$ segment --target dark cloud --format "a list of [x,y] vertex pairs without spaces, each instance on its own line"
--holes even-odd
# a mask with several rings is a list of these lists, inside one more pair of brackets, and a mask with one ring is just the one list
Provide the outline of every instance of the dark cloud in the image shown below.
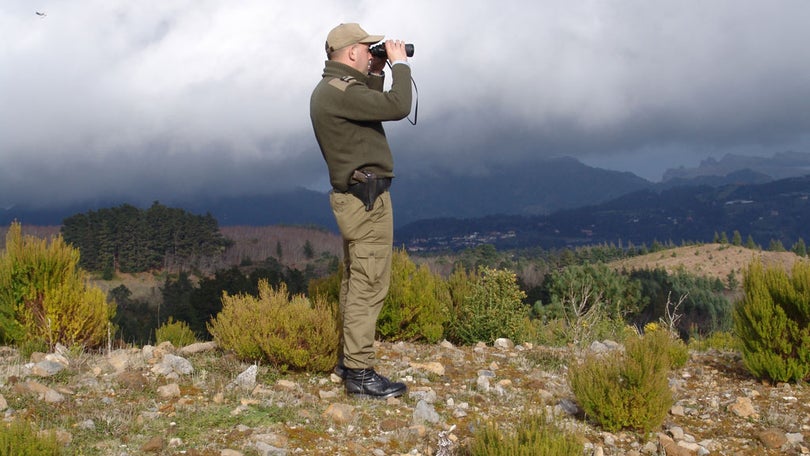
[[481,172],[491,162],[570,154],[596,166],[629,170],[654,180],[667,168],[730,152],[768,155],[785,150],[807,151],[810,128],[810,66],[802,49],[809,40],[810,4],[798,0],[775,3],[724,1],[706,3],[629,1],[620,3],[549,1],[533,2],[433,2],[417,0],[406,5],[369,1],[295,2],[283,5],[257,0],[238,2],[172,0],[158,3],[89,1],[76,3],[50,1],[36,6],[48,16],[37,17],[27,1],[17,0],[0,5],[0,27],[5,35],[0,53],[0,206],[28,203],[47,204],[106,195],[166,200],[179,195],[261,193],[291,186],[325,187],[324,168],[309,126],[308,97],[323,68],[323,37],[337,22],[358,21],[369,31],[414,42],[417,52],[411,62],[420,97],[418,126],[400,122],[386,126],[401,170],[450,167],[457,172]]

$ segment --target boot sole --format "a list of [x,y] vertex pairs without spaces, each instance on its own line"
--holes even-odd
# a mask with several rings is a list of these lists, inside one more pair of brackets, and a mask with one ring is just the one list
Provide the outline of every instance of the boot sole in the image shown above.
[[393,397],[399,397],[403,395],[406,391],[399,391],[381,395],[372,395],[361,393],[347,393],[347,395],[354,398],[365,399],[385,399]]

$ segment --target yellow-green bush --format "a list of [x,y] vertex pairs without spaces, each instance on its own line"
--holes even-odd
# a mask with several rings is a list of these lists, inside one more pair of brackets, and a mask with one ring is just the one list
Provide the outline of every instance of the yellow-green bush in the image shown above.
[[29,423],[20,419],[15,419],[10,422],[0,424],[0,456],[56,456],[62,454],[61,448],[53,432],[45,433],[40,433]]
[[316,297],[312,303],[302,295],[288,296],[287,286],[283,283],[276,289],[271,288],[266,279],[259,282],[259,296],[223,294],[223,310],[207,325],[209,331],[220,346],[233,351],[242,359],[250,361],[264,361],[283,370],[289,369],[319,372],[325,372],[333,367],[337,358],[338,332],[336,322],[331,307]]
[[482,341],[490,344],[496,339],[502,337],[508,338],[517,344],[524,341],[529,329],[527,322],[529,315],[529,308],[523,304],[525,293],[518,287],[516,275],[512,271],[491,269],[485,267],[474,273],[468,273],[462,270],[454,273],[448,280],[453,308],[448,322],[447,337],[451,342],[469,345]]
[[535,414],[523,417],[513,431],[504,431],[497,424],[489,423],[475,432],[466,450],[466,456],[517,456],[521,455],[544,456],[581,456],[584,451],[584,446],[577,437],[566,433],[552,423],[544,416]]
[[586,416],[608,431],[614,432],[623,429],[650,431],[660,426],[673,402],[667,376],[673,362],[671,353],[679,350],[670,346],[677,343],[665,332],[654,332],[649,335],[629,337],[625,343],[625,351],[614,350],[606,354],[588,354],[583,361],[569,365],[569,384]]
[[810,263],[798,262],[794,265],[790,274],[777,267],[766,268],[759,262],[752,262],[744,275],[744,298],[736,304],[734,311],[734,328],[742,344],[743,361],[751,373],[757,377],[777,382],[804,381],[810,377]]
[[5,251],[0,254],[0,339],[19,343],[27,341],[43,341],[51,346],[55,344],[93,346],[101,345],[107,336],[110,322],[115,312],[115,304],[107,303],[106,296],[100,289],[88,286],[85,272],[79,268],[79,251],[64,242],[60,235],[49,241],[31,236],[23,236],[20,223],[13,223],[7,233]]
[[446,283],[441,277],[432,273],[426,265],[417,266],[404,250],[397,250],[393,252],[391,280],[390,288],[377,321],[377,331],[383,339],[392,340],[424,341],[434,343],[440,340],[444,333],[444,326],[448,318],[448,310],[450,298]]
[[156,340],[158,344],[167,341],[176,347],[183,347],[196,342],[196,336],[187,323],[183,321],[175,321],[173,317],[169,317],[168,321],[161,325],[155,332]]

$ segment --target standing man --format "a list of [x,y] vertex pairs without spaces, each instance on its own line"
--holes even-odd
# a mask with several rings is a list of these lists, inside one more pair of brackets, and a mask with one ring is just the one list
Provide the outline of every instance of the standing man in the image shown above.
[[342,320],[342,345],[336,372],[345,377],[346,394],[376,398],[396,397],[405,393],[406,385],[391,381],[374,370],[375,359],[374,344],[376,322],[389,288],[393,239],[393,216],[389,189],[393,175],[393,157],[382,125],[383,121],[401,120],[409,115],[412,98],[409,67],[404,42],[389,40],[385,42],[387,58],[391,62],[392,84],[388,92],[383,91],[385,58],[373,57],[369,49],[370,45],[380,41],[385,37],[366,33],[357,23],[344,23],[329,31],[326,42],[327,59],[322,78],[311,95],[310,114],[316,138],[328,168],[331,184],[330,203],[343,239],[344,253],[344,267],[340,293],[340,305]]

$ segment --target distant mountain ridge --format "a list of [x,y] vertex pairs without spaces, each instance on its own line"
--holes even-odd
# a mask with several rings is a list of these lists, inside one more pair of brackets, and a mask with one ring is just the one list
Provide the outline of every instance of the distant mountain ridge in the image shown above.
[[715,233],[724,232],[730,237],[736,229],[745,240],[749,235],[757,243],[766,247],[771,240],[779,240],[787,249],[799,239],[810,240],[810,175],[758,184],[677,187],[663,190],[645,189],[627,194],[606,203],[561,211],[541,216],[492,216],[475,219],[439,219],[419,221],[396,230],[397,242],[413,250],[457,249],[486,243],[501,248],[543,247],[548,248],[623,242],[637,245],[671,241],[711,242]]
[[[669,169],[663,174],[663,182],[679,179],[688,180],[703,178],[718,179],[728,177],[736,173],[738,178],[744,176],[739,173],[744,171],[750,173],[749,178],[754,178],[761,182],[802,176],[810,173],[810,153],[806,153],[789,151],[776,153],[771,157],[759,157],[728,154],[717,160],[713,158],[708,158],[702,161],[697,167],[691,168],[682,167]],[[748,179],[747,183],[755,183]]]

